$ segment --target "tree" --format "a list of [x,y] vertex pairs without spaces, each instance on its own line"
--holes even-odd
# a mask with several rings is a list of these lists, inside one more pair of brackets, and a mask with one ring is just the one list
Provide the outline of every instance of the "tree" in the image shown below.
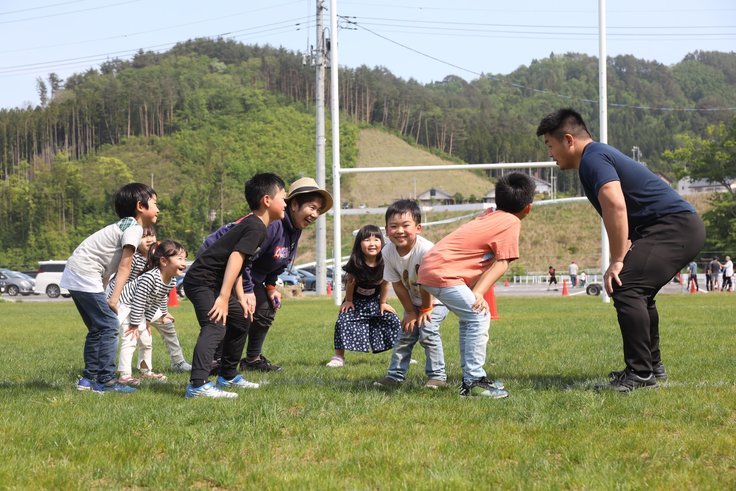
[[688,177],[692,179],[705,179],[722,185],[724,193],[716,194],[711,199],[713,208],[704,214],[707,230],[707,244],[717,250],[728,250],[736,247],[736,117],[727,125],[723,123],[708,127],[707,136],[703,138],[686,135],[677,135],[682,145],[678,149],[664,152],[665,158],[675,162],[678,178]]

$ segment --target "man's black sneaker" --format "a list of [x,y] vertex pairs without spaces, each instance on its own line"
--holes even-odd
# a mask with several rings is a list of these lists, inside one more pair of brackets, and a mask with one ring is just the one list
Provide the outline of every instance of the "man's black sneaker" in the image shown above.
[[647,377],[642,377],[631,371],[625,370],[623,374],[612,380],[608,384],[596,386],[596,390],[610,390],[618,392],[627,393],[639,388],[658,388],[657,380],[653,374],[651,374]]
[[460,396],[464,397],[471,396],[476,396],[489,397],[495,399],[500,399],[508,397],[509,393],[502,388],[497,388],[496,382],[491,382],[485,377],[475,381],[470,384],[462,383],[460,390]]
[[265,356],[261,354],[258,360],[250,362],[243,358],[240,362],[240,369],[243,371],[252,371],[273,372],[277,372],[282,371],[282,367],[271,363],[269,361]]
[[[657,381],[661,383],[667,381],[668,376],[667,375],[665,367],[661,362],[653,367],[653,373]],[[626,369],[621,371],[616,371],[610,372],[608,376],[610,381],[612,382],[621,378],[626,375]]]

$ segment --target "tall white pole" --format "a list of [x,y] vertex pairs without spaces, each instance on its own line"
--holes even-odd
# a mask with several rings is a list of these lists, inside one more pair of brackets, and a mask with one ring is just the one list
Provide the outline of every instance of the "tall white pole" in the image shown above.
[[[324,188],[326,183],[325,172],[325,148],[326,144],[325,129],[325,102],[324,91],[325,65],[324,54],[325,50],[323,18],[324,0],[317,0],[316,5],[316,40],[317,44],[316,55],[316,95],[315,99],[316,111],[316,180],[320,187]],[[316,293],[323,296],[326,292],[326,219],[322,214],[316,222]]]
[[342,297],[341,266],[342,261],[341,252],[341,202],[340,185],[341,181],[339,115],[338,71],[339,73],[338,55],[337,0],[330,0],[330,21],[331,43],[330,53],[331,81],[330,89],[331,99],[332,157],[332,162],[334,213],[334,229],[333,296],[335,305],[339,305]]
[[[606,36],[606,0],[599,0],[599,118],[600,130],[599,141],[603,143],[608,143],[607,116],[607,59]],[[602,220],[601,221],[601,271],[605,272],[609,266],[610,260],[610,248],[608,239],[608,235]],[[604,303],[609,303],[610,299],[604,288],[602,294],[602,299]]]

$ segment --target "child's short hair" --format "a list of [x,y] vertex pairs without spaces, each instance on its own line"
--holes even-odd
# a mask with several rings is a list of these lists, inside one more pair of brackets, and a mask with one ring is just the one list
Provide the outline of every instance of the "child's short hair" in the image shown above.
[[518,172],[513,172],[501,177],[497,182],[495,189],[495,197],[497,209],[511,213],[516,213],[524,209],[528,204],[532,203],[536,187],[534,182],[528,175]]
[[143,237],[152,236],[156,236],[156,232],[154,227],[152,226],[154,225],[149,225],[144,227],[143,228]]
[[154,189],[147,185],[142,183],[129,183],[118,190],[115,195],[114,200],[115,210],[119,218],[136,217],[136,208],[138,201],[142,204],[144,208],[148,209],[148,201],[157,195]]
[[256,211],[260,206],[262,198],[267,195],[273,196],[280,190],[285,188],[285,183],[278,175],[271,173],[259,173],[251,177],[245,184],[244,195],[251,211]]
[[160,267],[160,262],[163,257],[172,257],[177,255],[182,251],[186,254],[186,250],[182,244],[173,240],[165,240],[157,244],[153,245],[149,250],[147,261],[145,269],[147,271],[156,267]]
[[416,200],[406,199],[401,199],[392,203],[386,210],[385,217],[386,224],[388,224],[389,219],[395,215],[402,215],[407,213],[411,214],[417,226],[421,223],[422,216],[420,207]]

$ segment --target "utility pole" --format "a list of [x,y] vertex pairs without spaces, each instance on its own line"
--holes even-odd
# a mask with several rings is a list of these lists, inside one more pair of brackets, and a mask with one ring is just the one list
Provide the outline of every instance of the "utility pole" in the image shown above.
[[[315,98],[316,112],[316,180],[319,186],[324,189],[326,184],[325,167],[325,149],[326,145],[325,128],[325,44],[323,18],[324,0],[316,0],[316,39],[317,45],[315,54],[316,76],[316,94]],[[326,217],[322,214],[316,221],[316,294],[321,295],[326,295]]]

